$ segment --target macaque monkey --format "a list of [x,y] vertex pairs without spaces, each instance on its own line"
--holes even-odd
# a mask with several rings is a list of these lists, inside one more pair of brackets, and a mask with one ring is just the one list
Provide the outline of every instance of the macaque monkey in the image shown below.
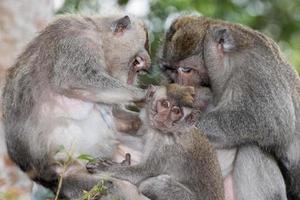
[[[77,156],[84,154],[96,157],[100,155],[105,158],[113,158],[119,143],[114,130],[110,127],[102,111],[111,114],[110,105],[115,104],[124,104],[143,99],[145,95],[144,91],[133,86],[136,82],[136,75],[149,67],[150,61],[148,53],[148,41],[146,28],[140,20],[126,16],[98,17],[89,17],[70,15],[59,18],[43,30],[36,38],[32,40],[13,66],[9,70],[3,95],[3,105],[6,140],[9,155],[16,164],[33,180],[57,193],[58,183],[61,176],[63,181],[59,193],[60,198],[73,199],[79,197],[83,190],[88,190],[98,182],[99,178],[90,174],[86,170],[84,161],[76,160]],[[61,151],[62,145],[65,150]]]
[[[234,187],[232,193],[234,199],[287,199],[285,187],[286,185],[289,199],[300,199],[300,95],[299,88],[300,82],[296,71],[286,62],[275,42],[261,33],[239,25],[197,16],[182,16],[175,20],[167,32],[162,51],[162,67],[170,73],[171,81],[186,85],[208,85],[211,89],[213,96],[213,107],[196,120],[196,125],[209,139],[217,149],[228,149],[237,148],[232,168],[232,179]],[[224,163],[220,162],[221,168]],[[281,174],[277,163],[279,163]],[[285,179],[284,183],[282,174]]]
[[94,173],[107,174],[114,178],[128,181],[138,186],[140,192],[150,199],[165,200],[190,200],[194,199],[213,200],[220,200],[224,199],[223,183],[221,173],[215,152],[203,134],[196,129],[183,123],[186,116],[189,112],[185,106],[191,106],[193,102],[193,96],[186,93],[194,93],[191,87],[181,90],[177,90],[177,97],[182,96],[178,99],[168,93],[175,88],[171,85],[166,87],[149,87],[147,97],[147,104],[145,109],[142,113],[143,126],[139,130],[143,136],[145,141],[144,151],[141,162],[138,164],[129,166],[120,164],[107,165],[107,163],[98,161],[89,163],[88,167]]

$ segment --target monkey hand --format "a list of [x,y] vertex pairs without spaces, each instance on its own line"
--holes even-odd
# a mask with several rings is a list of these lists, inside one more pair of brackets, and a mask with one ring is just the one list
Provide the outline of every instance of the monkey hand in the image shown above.
[[183,86],[176,84],[170,84],[168,85],[167,86],[167,92],[168,98],[175,100],[178,105],[181,105],[189,107],[193,107],[194,101],[195,91],[194,87],[190,86]]

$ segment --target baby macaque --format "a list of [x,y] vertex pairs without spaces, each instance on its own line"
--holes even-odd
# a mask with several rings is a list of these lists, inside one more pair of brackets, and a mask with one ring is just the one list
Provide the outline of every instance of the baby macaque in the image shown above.
[[140,192],[151,199],[172,200],[198,199],[209,200],[224,200],[223,181],[216,154],[214,150],[204,135],[197,129],[187,125],[184,121],[186,116],[189,114],[187,106],[192,106],[194,91],[192,87],[181,87],[185,89],[176,89],[177,86],[171,84],[166,87],[149,87],[147,95],[147,104],[145,110],[142,111],[142,120],[144,123],[138,134],[143,135],[145,144],[141,162],[135,165],[109,164],[105,161],[98,161],[88,163],[87,167],[90,172],[97,173],[101,175],[109,175],[114,178],[128,181],[137,186]]

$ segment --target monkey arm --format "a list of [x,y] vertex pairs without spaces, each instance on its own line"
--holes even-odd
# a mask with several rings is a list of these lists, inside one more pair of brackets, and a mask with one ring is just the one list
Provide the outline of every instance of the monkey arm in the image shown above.
[[154,154],[156,153],[150,153],[149,157],[148,158],[145,162],[141,162],[140,164],[131,166],[120,166],[119,164],[106,167],[104,167],[100,164],[98,170],[97,168],[97,173],[102,174],[107,174],[115,178],[128,181],[135,185],[139,184],[142,181],[147,178],[159,175],[161,170],[160,168],[161,164],[161,160],[156,157],[159,156]]
[[100,172],[100,175],[105,174],[107,174],[112,177],[115,178],[128,181],[135,185],[137,185],[142,181],[147,178],[158,175],[157,172],[148,166],[138,164],[140,165],[130,166],[113,166],[107,169],[102,172]]
[[81,40],[70,37],[66,39],[62,39],[57,45],[55,53],[57,54],[52,73],[54,74],[50,76],[51,84],[56,88],[64,88],[56,92],[58,92],[73,98],[77,98],[93,102],[100,103],[114,104],[125,103],[133,101],[138,101],[144,98],[145,94],[144,90],[131,86],[127,85],[116,78],[112,77],[106,70],[109,70],[105,63],[104,54],[98,44],[88,38],[82,36]]
[[[266,148],[273,148],[277,146],[281,148],[289,144],[291,139],[291,132],[293,132],[291,124],[292,124],[293,118],[287,118],[287,108],[281,108],[277,105],[275,105],[270,102],[266,105],[253,105],[258,99],[251,103],[248,99],[243,99],[240,101],[234,102],[236,105],[225,104],[219,104],[225,106],[220,106],[203,116],[196,125],[200,129],[204,132],[217,148],[229,148],[239,146],[239,145],[253,143]],[[228,108],[236,108],[233,110]],[[283,112],[277,112],[281,110]],[[243,102],[245,103],[238,103]]]
[[96,88],[80,89],[76,88],[72,89],[68,89],[64,91],[65,95],[71,98],[76,98],[81,99],[85,101],[95,102],[96,103],[115,104],[119,104],[132,102],[137,101],[144,99],[145,95],[145,91],[141,89],[137,88],[130,87],[126,88],[113,88],[113,87],[109,89],[100,89]]
[[158,176],[149,178],[143,181],[139,186],[139,191],[147,197],[151,199],[164,200],[172,200],[176,199],[185,200],[190,200],[197,199],[194,193],[188,188],[168,175],[160,175]]

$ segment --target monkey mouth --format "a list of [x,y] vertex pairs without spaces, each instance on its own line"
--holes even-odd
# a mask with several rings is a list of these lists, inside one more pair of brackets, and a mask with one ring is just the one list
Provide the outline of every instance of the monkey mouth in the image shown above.
[[148,61],[147,57],[145,57],[141,55],[136,55],[132,61],[131,61],[129,65],[130,67],[128,74],[128,77],[127,84],[132,85],[134,82],[137,74],[138,75],[143,75],[149,73],[148,69],[150,65],[149,61]]

